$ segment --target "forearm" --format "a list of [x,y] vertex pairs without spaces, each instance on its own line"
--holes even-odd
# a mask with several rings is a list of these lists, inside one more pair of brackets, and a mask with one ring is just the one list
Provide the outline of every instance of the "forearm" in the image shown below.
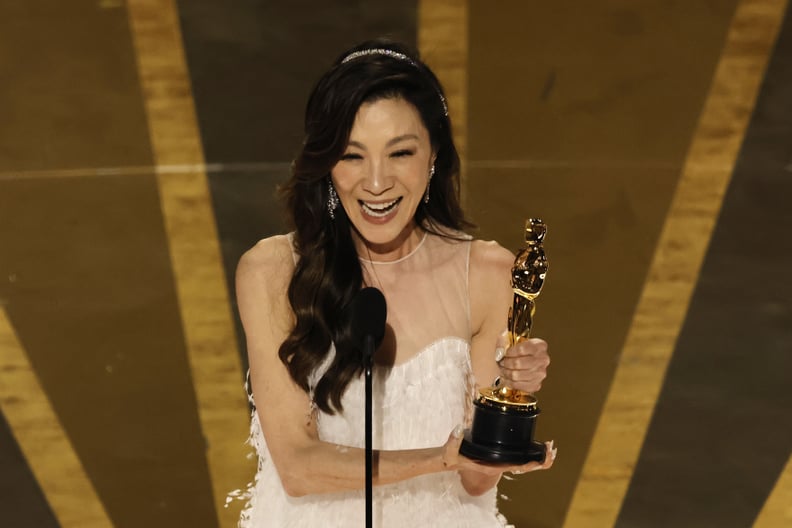
[[459,472],[462,485],[468,494],[475,496],[481,495],[497,485],[501,477],[500,473],[493,475],[482,473],[477,471],[461,469]]
[[[281,480],[289,495],[294,496],[329,493],[362,489],[365,487],[365,450],[321,442],[317,442],[312,445],[296,449],[291,454],[292,463],[284,464],[279,469]],[[372,480],[374,486],[389,484],[422,475],[449,470],[443,462],[443,449],[439,447],[422,449],[391,451],[375,451],[373,455]]]

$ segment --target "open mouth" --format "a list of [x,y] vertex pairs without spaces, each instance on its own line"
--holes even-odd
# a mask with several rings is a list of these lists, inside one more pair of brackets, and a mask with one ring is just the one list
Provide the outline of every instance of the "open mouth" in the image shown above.
[[358,200],[364,213],[373,217],[381,218],[386,216],[397,208],[402,199],[401,197],[391,201],[380,203],[371,203]]

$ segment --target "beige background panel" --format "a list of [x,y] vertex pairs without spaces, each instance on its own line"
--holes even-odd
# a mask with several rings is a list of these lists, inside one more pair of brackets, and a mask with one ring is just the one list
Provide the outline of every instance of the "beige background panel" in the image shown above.
[[588,163],[633,166],[639,174],[644,166],[662,167],[681,166],[728,27],[736,1],[704,2],[626,2],[622,0],[535,2],[520,0],[499,0],[495,9],[489,1],[470,0],[469,161],[512,160],[553,163]]
[[665,225],[652,264],[616,373],[565,523],[568,527],[611,526],[615,523],[646,433],[667,366],[672,354],[700,268],[745,131],[785,5],[782,0],[750,0],[739,3],[724,50]]
[[63,528],[108,528],[113,526],[69,439],[51,405],[17,337],[4,309],[0,306],[0,409],[6,418],[23,453],[54,514]]
[[[247,434],[248,409],[242,388],[243,379],[218,244],[216,228],[206,176],[203,171],[181,173],[166,169],[158,174],[161,203],[169,241],[172,264],[201,422],[207,445],[207,455],[215,504],[221,526],[234,526],[241,504],[235,502],[231,508],[223,508],[227,494],[249,481],[256,468],[246,456],[250,449],[243,444]],[[171,1],[135,0],[128,5],[156,165],[203,164],[203,157],[175,4]]]
[[0,89],[0,171],[26,171],[139,165],[149,160],[148,144],[129,139],[145,137],[146,125],[140,102],[139,88],[134,71],[125,67],[134,60],[129,38],[129,28],[121,1],[112,5],[94,0],[71,0],[67,2],[48,0],[1,0],[0,5],[0,71],[3,77]]
[[418,4],[418,47],[424,60],[436,74],[444,88],[452,124],[454,141],[461,159],[466,160],[467,133],[468,33],[468,0],[420,0]]

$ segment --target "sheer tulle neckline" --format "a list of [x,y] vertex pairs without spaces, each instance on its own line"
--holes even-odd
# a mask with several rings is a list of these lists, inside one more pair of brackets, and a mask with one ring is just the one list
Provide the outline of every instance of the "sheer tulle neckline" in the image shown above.
[[404,261],[410,258],[416,254],[421,248],[424,244],[427,238],[428,232],[425,230],[421,239],[415,247],[407,254],[397,259],[388,261],[375,261],[359,256],[359,260],[364,263],[375,265],[390,265],[399,263]]

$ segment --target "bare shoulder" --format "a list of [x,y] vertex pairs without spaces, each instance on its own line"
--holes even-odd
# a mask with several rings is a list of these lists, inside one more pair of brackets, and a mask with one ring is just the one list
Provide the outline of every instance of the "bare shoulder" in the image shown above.
[[503,279],[502,274],[504,273],[508,274],[514,262],[515,255],[494,241],[474,240],[471,245],[470,264],[470,272],[477,280],[496,279]]
[[506,315],[511,296],[511,268],[514,262],[514,255],[495,241],[474,240],[471,246],[469,280],[471,311],[471,323],[475,334],[480,332],[489,325],[502,325],[506,319]]
[[243,255],[238,264],[236,274],[238,284],[242,282],[246,283],[251,282],[255,283],[264,278],[266,283],[281,282],[284,277],[290,277],[294,269],[293,255],[290,238],[286,235],[277,235],[260,241]]
[[262,310],[266,310],[280,321],[288,320],[287,291],[294,269],[294,262],[290,237],[282,234],[261,240],[241,257],[236,270],[236,284],[237,302],[243,321]]

